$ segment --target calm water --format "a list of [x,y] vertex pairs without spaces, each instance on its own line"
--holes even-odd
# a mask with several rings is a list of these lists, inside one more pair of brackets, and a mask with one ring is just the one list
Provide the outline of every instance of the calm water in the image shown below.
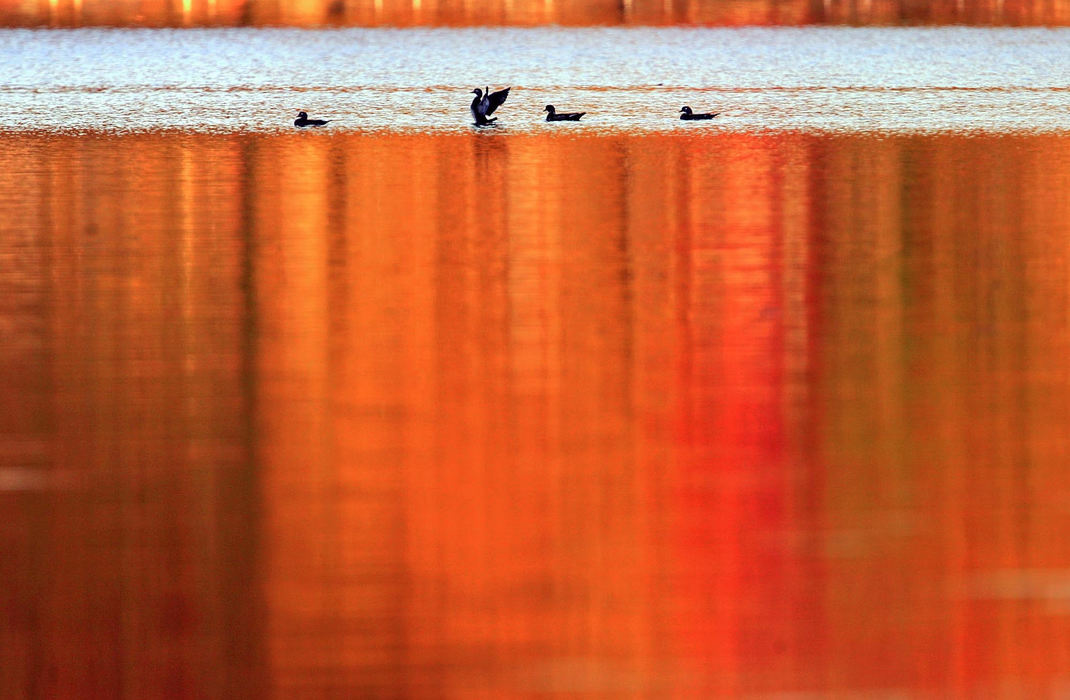
[[[0,697],[123,697],[1061,697],[1070,692],[1070,198],[1070,145],[1060,32],[955,31],[617,32],[590,29],[617,75],[585,67],[537,76],[534,47],[566,44],[552,32],[1,32],[0,95],[7,115],[0,136]],[[427,47],[458,47],[486,33],[519,37],[486,68],[485,81],[519,85],[496,130],[468,127],[468,74]],[[753,70],[669,69],[664,89],[648,84],[654,60],[626,65],[618,37],[645,37],[646,55],[677,55],[660,43],[717,36],[699,52],[750,52]],[[546,94],[572,94],[627,113],[551,131],[533,119]],[[725,121],[684,129],[672,116],[683,94],[695,105],[731,103]],[[294,105],[346,121],[315,133],[283,128]],[[851,95],[870,96],[877,113],[780,109],[827,100],[843,108]],[[390,37],[408,42],[430,69],[427,91]],[[828,56],[825,71],[778,54],[779,45]],[[850,42],[871,42],[872,60],[838,64]],[[278,54],[215,44],[218,37],[277,47]],[[888,52],[919,61],[892,77]],[[928,100],[948,100],[948,112],[926,113]]]

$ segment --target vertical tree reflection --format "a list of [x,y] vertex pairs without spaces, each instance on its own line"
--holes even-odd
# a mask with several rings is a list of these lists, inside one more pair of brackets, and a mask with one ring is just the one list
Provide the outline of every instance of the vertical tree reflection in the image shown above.
[[1063,136],[819,136],[796,134],[521,135],[492,133],[79,136],[23,135],[0,140],[0,263],[0,456],[1,558],[0,694],[13,696],[518,695],[554,692],[702,696],[769,692],[1051,692],[1060,682],[1070,630],[1064,612],[1068,424],[1066,207],[1070,154]]

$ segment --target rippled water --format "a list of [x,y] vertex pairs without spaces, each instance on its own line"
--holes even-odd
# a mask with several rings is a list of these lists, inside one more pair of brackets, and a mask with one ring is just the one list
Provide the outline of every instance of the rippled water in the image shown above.
[[[737,130],[1057,130],[1070,128],[1070,29],[942,28],[789,28],[767,29],[597,28],[346,29],[330,31],[279,29],[162,30],[0,30],[0,96],[5,108],[0,126],[7,129],[157,129],[258,131],[288,128],[298,108],[336,121],[330,129],[467,129],[469,92],[475,86],[515,87],[499,121],[507,130],[570,129],[666,130],[697,127],[675,120],[681,104],[724,113],[711,128]],[[544,125],[541,109],[547,103],[590,114],[581,125]]]

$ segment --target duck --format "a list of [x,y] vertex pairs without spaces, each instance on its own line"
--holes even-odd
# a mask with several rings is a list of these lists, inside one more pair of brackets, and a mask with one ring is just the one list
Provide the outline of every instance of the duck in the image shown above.
[[487,119],[500,105],[504,103],[512,87],[508,87],[503,90],[497,92],[491,93],[488,86],[485,90],[476,89],[471,92],[477,96],[472,101],[470,108],[477,126],[484,126],[497,121],[497,118]]
[[547,113],[546,122],[561,121],[579,121],[581,117],[585,115],[587,112],[571,113],[556,113],[556,108],[552,105],[546,105],[544,109]]
[[684,105],[681,110],[680,120],[709,120],[719,115],[721,113],[693,113],[692,107]]
[[312,119],[308,118],[307,112],[303,111],[300,111],[297,118],[294,122],[294,126],[301,128],[309,126],[316,127],[325,125],[332,120]]

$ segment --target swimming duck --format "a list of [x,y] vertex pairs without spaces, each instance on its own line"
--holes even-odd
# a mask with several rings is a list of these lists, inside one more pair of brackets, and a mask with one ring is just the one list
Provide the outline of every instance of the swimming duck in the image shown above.
[[294,122],[294,125],[301,128],[309,126],[317,127],[325,125],[331,120],[313,119],[309,119],[306,111],[300,111],[297,118]]
[[555,107],[552,105],[546,105],[544,109],[547,113],[546,121],[550,122],[555,121],[579,121],[581,117],[585,115],[587,112],[571,113],[556,113]]
[[721,113],[693,113],[691,106],[683,106],[680,111],[681,112],[680,119],[683,120],[709,120],[719,115]]
[[475,120],[476,125],[483,126],[495,122],[497,118],[487,119],[507,98],[511,87],[506,88],[498,92],[491,93],[488,86],[485,91],[477,88],[471,92],[476,95],[471,104],[471,111]]

